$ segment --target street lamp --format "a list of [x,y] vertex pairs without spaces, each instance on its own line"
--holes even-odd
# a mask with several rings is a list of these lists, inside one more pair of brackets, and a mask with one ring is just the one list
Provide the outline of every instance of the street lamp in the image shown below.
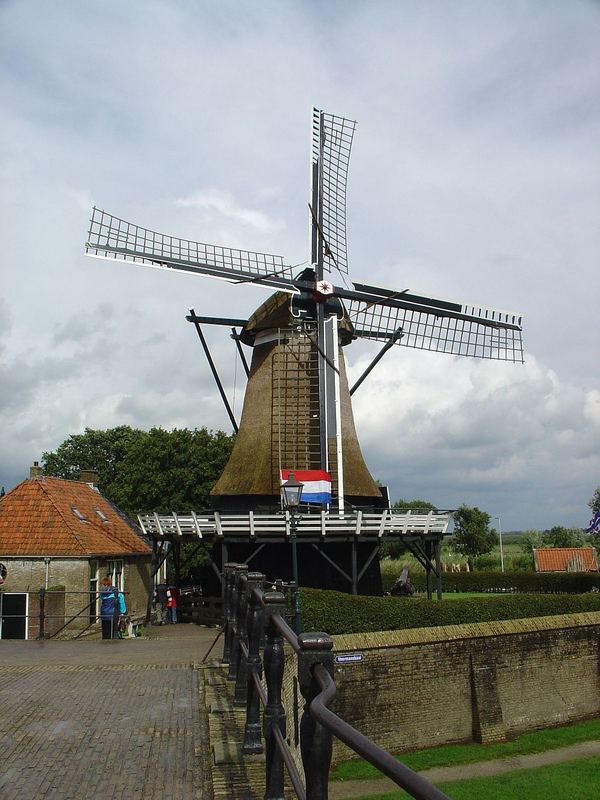
[[504,574],[504,564],[503,549],[502,536],[501,521],[499,516],[494,517],[498,522],[499,543],[500,549],[501,571]]
[[294,586],[293,594],[294,604],[294,625],[296,634],[301,633],[301,617],[298,575],[297,546],[297,532],[298,520],[297,513],[299,508],[303,486],[303,483],[297,481],[293,472],[289,473],[288,480],[281,484],[280,491],[282,507],[284,511],[288,511],[290,515],[290,540],[292,551],[292,571]]

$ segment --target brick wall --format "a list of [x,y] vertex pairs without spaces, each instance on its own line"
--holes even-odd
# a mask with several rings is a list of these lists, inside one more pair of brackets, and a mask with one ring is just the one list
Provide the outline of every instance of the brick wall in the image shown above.
[[127,602],[128,613],[133,616],[139,616],[145,614],[147,605],[148,594],[151,583],[151,557],[125,559],[124,570],[124,585],[125,591],[129,593],[126,598]]
[[[63,622],[79,613],[89,602],[90,565],[88,559],[66,558],[51,558],[48,569],[48,587],[60,585],[65,587]],[[38,634],[39,589],[45,585],[46,575],[46,565],[43,558],[32,558],[24,559],[1,557],[2,562],[7,566],[7,577],[2,589],[6,592],[29,592],[29,638],[36,638]],[[128,592],[127,599],[128,613],[137,616],[145,613],[150,577],[150,556],[124,558],[124,589]],[[68,632],[75,633],[82,628],[87,626],[89,621],[89,611],[85,611],[69,625]],[[99,562],[99,573],[101,578],[107,560],[102,558]],[[54,630],[57,623],[53,622]]]
[[[384,748],[393,752],[463,741],[500,741],[525,731],[571,722],[600,714],[600,612],[530,619],[333,637],[335,652],[362,652],[363,663],[335,665],[337,693],[332,710]],[[287,654],[283,697],[287,713],[289,743],[294,744],[293,686],[298,662],[291,651]],[[338,741],[334,742],[334,763],[352,756],[351,751]]]

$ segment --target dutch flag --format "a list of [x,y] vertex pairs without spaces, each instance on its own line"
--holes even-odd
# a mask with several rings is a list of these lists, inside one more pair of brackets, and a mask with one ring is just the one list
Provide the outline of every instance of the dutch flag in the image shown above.
[[282,481],[286,481],[292,472],[295,476],[296,480],[302,483],[303,487],[301,495],[301,502],[305,503],[330,504],[332,499],[331,488],[331,474],[322,470],[293,470],[285,469],[281,471]]
[[[586,533],[592,533],[600,531],[600,512],[596,512],[590,521],[588,527],[584,529]],[[303,479],[298,478],[299,481]]]

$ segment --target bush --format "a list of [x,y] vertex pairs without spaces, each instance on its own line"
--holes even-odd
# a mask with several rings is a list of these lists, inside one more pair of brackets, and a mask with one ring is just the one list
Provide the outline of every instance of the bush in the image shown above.
[[[496,572],[449,573],[443,573],[442,579],[444,591],[449,592],[495,592],[516,591],[524,593],[580,593],[589,592],[594,588],[600,589],[600,573],[560,573],[556,572],[542,573],[519,571],[511,571],[506,573]],[[413,585],[417,591],[426,591],[425,575],[415,574],[412,579]]]
[[476,571],[497,571],[500,566],[500,556],[489,552],[488,554],[478,556],[473,559],[473,564]]
[[589,611],[600,611],[600,593],[591,593],[584,595],[509,595],[499,598],[489,597],[434,601],[418,598],[378,597],[355,596],[333,591],[302,588],[302,606],[303,626],[305,630],[325,631],[332,635],[351,633],[404,629],[522,618]]
[[526,554],[525,553],[520,555],[512,555],[510,562],[511,569],[514,571],[519,571],[530,572],[534,570],[534,561],[532,553]]

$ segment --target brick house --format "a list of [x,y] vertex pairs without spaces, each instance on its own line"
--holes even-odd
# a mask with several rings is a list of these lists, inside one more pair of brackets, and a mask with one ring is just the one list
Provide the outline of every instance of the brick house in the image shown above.
[[[121,590],[127,593],[128,612],[137,615],[144,613],[151,581],[151,549],[138,526],[97,490],[97,474],[83,471],[80,482],[41,475],[41,468],[35,464],[31,469],[30,476],[0,498],[0,638],[36,638],[38,634],[39,592],[41,588],[64,587],[66,593],[61,596],[65,619],[82,612],[76,621],[70,624],[69,629],[86,627],[97,615],[97,603],[82,611],[90,601],[89,592],[97,592],[101,578],[108,575]],[[56,614],[58,597],[47,595]],[[48,619],[49,627],[58,628],[57,620]]]

